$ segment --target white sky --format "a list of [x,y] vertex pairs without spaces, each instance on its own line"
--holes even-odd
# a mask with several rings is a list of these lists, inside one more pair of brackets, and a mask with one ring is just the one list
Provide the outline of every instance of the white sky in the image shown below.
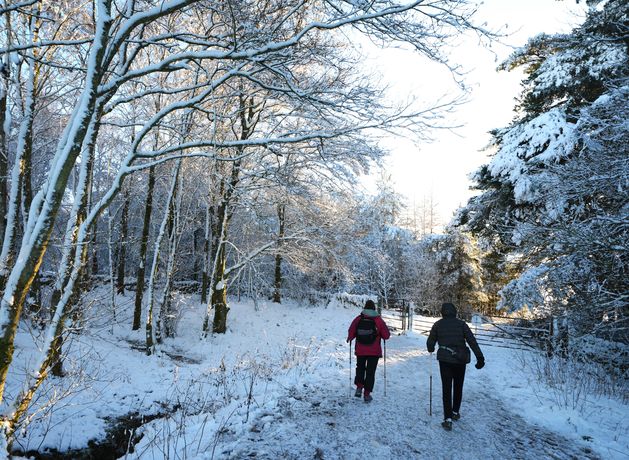
[[[490,141],[489,130],[508,125],[513,117],[514,98],[518,96],[522,75],[520,71],[496,72],[496,68],[511,52],[513,48],[523,46],[529,38],[541,33],[568,32],[583,19],[584,1],[577,5],[575,0],[485,0],[478,13],[476,23],[485,23],[492,30],[501,29],[511,35],[501,40],[512,47],[495,43],[490,50],[480,47],[476,38],[461,40],[461,45],[451,51],[452,62],[461,64],[467,72],[466,83],[471,88],[470,101],[458,109],[449,122],[453,125],[465,124],[454,133],[444,130],[433,133],[434,142],[415,145],[411,140],[391,136],[382,144],[393,153],[387,162],[387,172],[391,174],[396,190],[406,196],[411,207],[414,200],[418,205],[432,194],[443,223],[447,223],[456,209],[472,196],[468,175],[487,162],[487,155],[479,151]],[[457,90],[449,74],[429,64],[412,52],[397,49],[373,50],[368,66],[382,74],[383,80],[391,87],[393,96],[405,100],[411,93],[422,99],[433,99],[446,93],[454,94]]]

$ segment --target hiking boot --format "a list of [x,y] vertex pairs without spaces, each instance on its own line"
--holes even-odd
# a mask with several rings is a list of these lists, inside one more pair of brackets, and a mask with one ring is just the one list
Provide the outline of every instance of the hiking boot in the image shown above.
[[367,392],[365,392],[364,399],[365,402],[368,403],[372,401],[373,399],[371,395]]
[[454,421],[456,421],[460,419],[460,414],[457,412],[453,412],[452,419]]
[[363,388],[357,387],[354,395],[355,397],[360,398],[362,395],[362,389]]
[[441,425],[447,431],[451,431],[452,429],[452,421],[451,419],[447,419],[443,421]]

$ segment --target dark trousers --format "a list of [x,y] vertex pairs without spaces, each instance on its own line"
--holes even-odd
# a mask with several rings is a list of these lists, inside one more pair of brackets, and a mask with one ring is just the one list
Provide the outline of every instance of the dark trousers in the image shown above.
[[444,414],[444,419],[452,418],[452,412],[459,412],[462,400],[462,396],[466,365],[449,363],[440,361],[439,363],[442,385],[442,394]]
[[371,393],[373,390],[375,378],[375,374],[379,358],[378,356],[358,356],[357,358],[356,373],[354,381],[355,384],[364,386],[365,391]]

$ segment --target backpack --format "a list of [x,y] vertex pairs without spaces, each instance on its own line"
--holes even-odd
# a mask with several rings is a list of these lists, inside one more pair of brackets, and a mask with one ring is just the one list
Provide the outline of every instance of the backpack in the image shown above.
[[361,314],[361,318],[357,324],[356,333],[356,338],[357,342],[365,345],[369,345],[373,343],[376,339],[377,335],[377,329],[375,321],[373,318],[367,317]]

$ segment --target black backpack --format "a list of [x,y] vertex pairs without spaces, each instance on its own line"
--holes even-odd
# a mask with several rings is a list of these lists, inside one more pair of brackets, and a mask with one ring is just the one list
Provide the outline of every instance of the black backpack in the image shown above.
[[375,321],[373,318],[367,317],[361,314],[361,318],[357,324],[356,333],[356,338],[357,342],[363,344],[367,345],[372,344],[376,340],[377,334],[377,329]]

